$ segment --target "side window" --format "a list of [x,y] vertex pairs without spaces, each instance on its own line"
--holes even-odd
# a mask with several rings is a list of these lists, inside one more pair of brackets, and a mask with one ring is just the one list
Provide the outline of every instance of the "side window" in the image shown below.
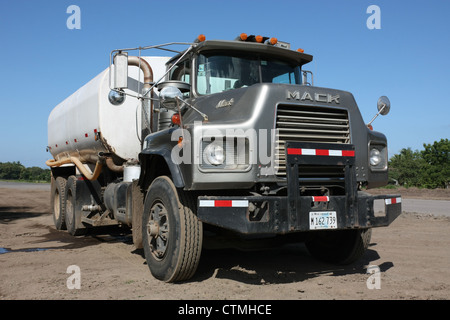
[[[169,79],[172,80],[182,81],[190,84],[191,67],[191,63],[188,59],[179,63],[172,69],[170,74]],[[189,93],[185,93],[184,95],[185,97],[189,97]]]

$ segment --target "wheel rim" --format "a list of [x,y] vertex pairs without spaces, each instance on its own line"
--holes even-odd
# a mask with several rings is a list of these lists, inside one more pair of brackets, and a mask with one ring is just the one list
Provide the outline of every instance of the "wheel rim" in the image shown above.
[[162,260],[166,253],[169,240],[169,227],[168,212],[163,203],[159,202],[154,203],[150,211],[149,221],[147,225],[147,230],[149,246],[152,254],[157,260]]

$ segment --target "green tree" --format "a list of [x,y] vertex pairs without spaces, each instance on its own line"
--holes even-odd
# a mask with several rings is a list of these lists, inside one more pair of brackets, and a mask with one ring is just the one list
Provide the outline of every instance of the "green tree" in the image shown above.
[[37,181],[45,181],[50,182],[51,178],[51,173],[50,169],[45,169],[38,167],[29,167],[27,168],[19,162],[11,162],[1,163],[0,161],[0,179],[9,180],[14,180]]
[[20,179],[20,175],[22,171],[25,167],[19,162],[8,162],[4,163],[0,163],[0,179],[11,180],[15,180]]
[[421,175],[422,169],[424,165],[424,162],[419,151],[414,151],[410,148],[403,148],[400,152],[400,154],[396,154],[390,159],[389,163],[390,169],[389,174],[391,178],[397,180],[400,185],[411,186],[420,186]]
[[431,188],[438,188],[436,187],[444,188],[448,186],[450,182],[450,143],[449,139],[441,139],[440,141],[436,141],[432,144],[424,144],[424,149],[421,153],[421,156],[424,162],[424,166],[422,172],[422,183],[424,187]]

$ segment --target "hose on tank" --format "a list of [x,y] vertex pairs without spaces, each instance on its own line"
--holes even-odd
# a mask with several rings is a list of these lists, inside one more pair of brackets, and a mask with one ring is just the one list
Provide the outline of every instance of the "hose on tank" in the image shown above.
[[120,173],[123,173],[124,169],[124,166],[122,165],[116,165],[111,157],[105,157],[105,161],[108,168],[112,171]]
[[93,173],[89,172],[78,158],[74,157],[71,157],[60,160],[51,159],[46,161],[46,165],[50,167],[58,167],[64,164],[72,163],[75,164],[78,169],[83,175],[85,178],[91,181],[96,180],[102,171],[103,163],[99,161],[97,161],[94,171]]

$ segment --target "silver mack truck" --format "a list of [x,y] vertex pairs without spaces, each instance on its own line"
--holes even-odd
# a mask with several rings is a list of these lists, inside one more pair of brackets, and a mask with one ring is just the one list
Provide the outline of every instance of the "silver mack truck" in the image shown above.
[[[55,227],[76,236],[98,226],[120,225],[131,228],[134,245],[143,249],[149,269],[155,278],[168,282],[187,280],[195,274],[203,248],[234,247],[249,249],[290,242],[304,242],[311,255],[328,263],[349,264],[360,258],[368,247],[373,227],[388,226],[401,212],[401,198],[397,195],[372,196],[362,190],[386,185],[388,181],[388,157],[386,136],[372,129],[371,123],[379,114],[386,115],[390,109],[389,100],[383,96],[378,100],[378,112],[368,124],[364,122],[353,96],[349,92],[314,86],[312,73],[302,68],[314,58],[300,50],[291,50],[290,44],[273,38],[243,34],[231,41],[206,40],[202,34],[193,43],[172,43],[111,51],[109,67],[53,109],[48,120],[48,150],[52,156],[46,163],[52,170],[51,202]],[[162,52],[172,56],[142,56],[142,52]],[[384,203],[384,212],[374,213],[374,202]]]

